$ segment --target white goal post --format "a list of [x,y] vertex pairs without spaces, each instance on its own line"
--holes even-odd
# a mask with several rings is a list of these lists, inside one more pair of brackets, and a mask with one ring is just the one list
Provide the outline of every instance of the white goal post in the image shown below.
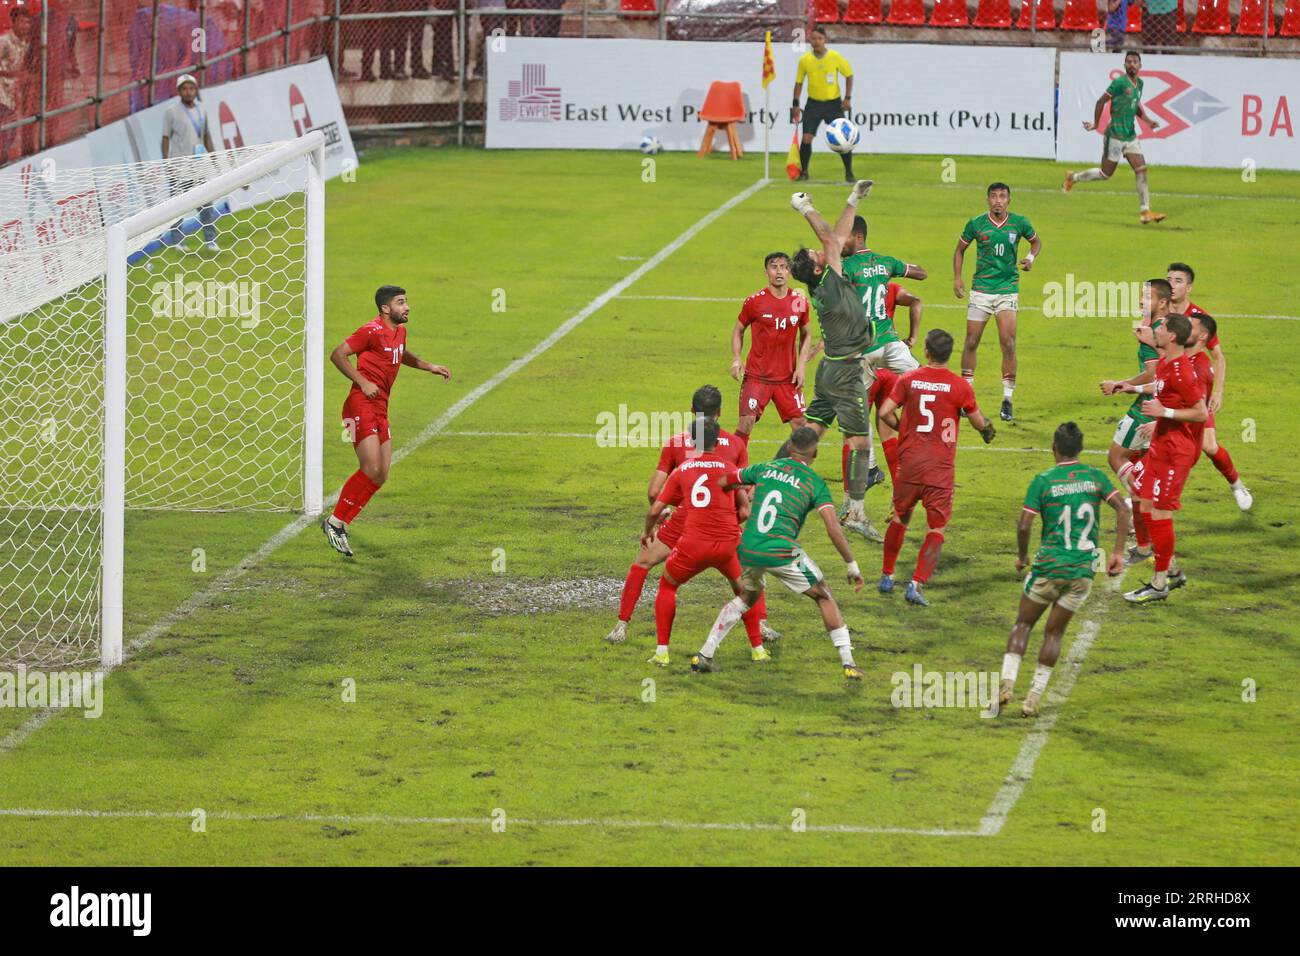
[[[60,187],[76,201],[93,193],[95,206],[75,234],[58,242],[0,244],[0,331],[0,351],[16,362],[0,370],[0,605],[0,666],[67,667],[96,663],[106,671],[123,661],[123,598],[128,509],[209,511],[323,510],[324,134],[316,131],[282,144],[129,166],[59,171]],[[0,224],[22,222],[15,191],[0,183]],[[21,375],[52,384],[41,394],[5,399],[28,388]]]

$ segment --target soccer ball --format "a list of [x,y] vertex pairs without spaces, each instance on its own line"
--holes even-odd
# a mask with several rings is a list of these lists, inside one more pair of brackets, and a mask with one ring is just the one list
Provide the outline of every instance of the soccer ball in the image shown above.
[[827,143],[832,150],[838,153],[851,153],[860,140],[860,133],[856,125],[846,118],[841,117],[831,121],[826,127],[824,136]]
[[651,135],[646,135],[641,140],[639,144],[639,148],[642,153],[648,155],[652,155],[660,152],[663,148],[661,142],[655,137]]

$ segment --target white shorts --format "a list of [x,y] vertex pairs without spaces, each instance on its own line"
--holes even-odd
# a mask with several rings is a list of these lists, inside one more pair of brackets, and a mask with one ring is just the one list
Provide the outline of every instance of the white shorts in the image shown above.
[[1009,311],[1018,314],[1018,293],[988,293],[972,290],[968,307],[967,320],[972,321],[985,322],[990,317],[1000,312]]
[[796,549],[796,558],[788,564],[775,567],[766,567],[746,565],[742,566],[741,581],[744,588],[749,591],[763,591],[763,578],[765,573],[771,573],[785,584],[790,590],[800,594],[805,593],[823,580],[822,572],[812,559],[800,550]]
[[865,354],[864,373],[868,386],[874,378],[874,369],[885,368],[900,374],[918,368],[920,364],[911,351],[902,341],[891,341]]
[[1150,448],[1150,437],[1139,432],[1142,423],[1126,413],[1119,421],[1112,438],[1113,443],[1133,451],[1143,451]]
[[1077,612],[1086,600],[1093,585],[1093,580],[1089,578],[1055,579],[1036,576],[1031,571],[1026,577],[1023,592],[1031,601],[1041,605],[1057,604],[1072,612]]
[[1105,140],[1105,159],[1118,164],[1126,155],[1143,153],[1138,139],[1122,140],[1106,135]]

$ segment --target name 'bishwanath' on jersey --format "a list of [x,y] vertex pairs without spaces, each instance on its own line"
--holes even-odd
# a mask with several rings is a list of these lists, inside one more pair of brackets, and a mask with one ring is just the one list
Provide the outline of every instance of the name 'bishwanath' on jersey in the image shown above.
[[1108,476],[1098,468],[1072,461],[1060,463],[1036,476],[1029,485],[1023,507],[1042,517],[1042,538],[1031,568],[1031,575],[1050,579],[1070,579],[1092,577],[1101,504],[1118,492]]
[[827,485],[809,466],[793,457],[754,464],[740,471],[740,482],[755,485],[751,514],[745,525],[737,553],[743,566],[777,567],[794,561],[798,550],[797,539],[807,515],[818,508],[834,505]]

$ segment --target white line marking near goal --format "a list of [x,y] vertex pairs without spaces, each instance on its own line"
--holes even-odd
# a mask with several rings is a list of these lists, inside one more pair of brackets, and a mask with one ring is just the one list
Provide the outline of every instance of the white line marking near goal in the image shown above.
[[1101,600],[1095,605],[1092,615],[1081,625],[1062,666],[1056,669],[1055,680],[1050,686],[1045,708],[1041,711],[1033,729],[1025,739],[1003,783],[980,822],[979,833],[984,836],[997,836],[1032,778],[1037,760],[1047,743],[1050,732],[1054,728],[1082,668],[1082,664],[1100,631],[1101,621],[1116,595],[1122,588],[1124,574],[1108,581]]
[[[623,295],[618,297],[623,300],[701,302],[737,303],[743,300],[744,294],[731,297],[662,295]],[[1284,320],[1300,321],[1300,316],[1279,314],[1239,313],[1226,313],[1214,312],[1216,318]],[[965,310],[969,307],[965,304],[951,303],[941,303],[926,301],[925,309]],[[1020,305],[1020,311],[1042,312],[1042,306]]]
[[[1300,202],[1300,198],[1288,196],[1268,195],[1255,196],[1243,195],[1205,194],[1162,191],[1158,193],[1158,197],[1243,201],[1274,202]],[[970,190],[974,192],[985,188],[981,185],[968,185],[949,183],[938,184],[901,181],[893,183],[901,188],[924,189]],[[1135,194],[1131,190],[1124,190],[1089,188],[1080,193],[1085,196],[1095,195],[1102,196],[1120,196],[1131,197]],[[1016,193],[1061,194],[1060,187],[1033,187],[1015,186]],[[808,180],[806,185],[820,185],[839,186],[846,185],[840,179]],[[783,185],[787,186],[794,181],[774,180],[769,185],[778,186]]]
[[[256,822],[323,823],[348,825],[369,824],[395,826],[492,826],[495,821],[490,817],[397,816],[376,814],[356,815],[327,815],[270,813],[264,814],[218,811],[205,812],[206,819],[239,822]],[[714,822],[580,818],[566,819],[539,819],[506,817],[506,825],[545,828],[649,829],[729,831],[791,831],[791,824],[762,822]],[[105,811],[85,809],[0,808],[0,817],[72,819],[140,819],[151,820],[192,819],[192,811],[151,811],[143,810]],[[977,837],[985,835],[978,831],[931,828],[880,827],[832,824],[824,825],[809,824],[803,828],[805,832],[856,834],[893,834],[944,837]]]
[[[545,352],[589,317],[661,263],[714,221],[762,189],[767,181],[759,180],[695,222],[641,265],[593,299],[581,310],[559,326],[527,353],[466,394],[439,417],[393,454],[394,464],[420,448],[469,407]],[[318,523],[316,518],[304,515],[289,523],[257,549],[151,626],[124,649],[124,661],[172,627],[206,605],[236,581],[308,527]],[[62,708],[48,708],[37,713],[0,741],[0,758],[12,751],[47,723]],[[337,501],[337,492],[325,502],[326,509]]]

